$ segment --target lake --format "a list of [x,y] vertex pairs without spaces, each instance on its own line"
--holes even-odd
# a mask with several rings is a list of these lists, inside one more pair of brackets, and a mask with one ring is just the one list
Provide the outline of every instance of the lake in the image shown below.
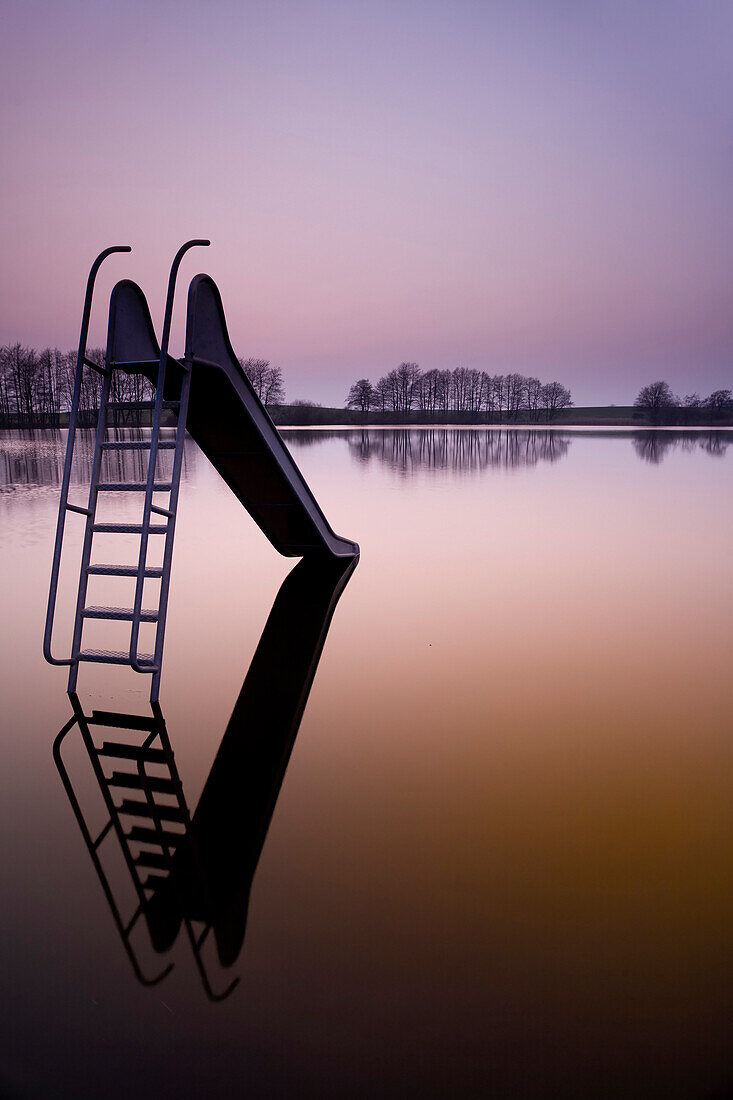
[[[0,1092],[8,1097],[578,1097],[720,1097],[733,1095],[733,739],[731,735],[733,612],[730,432],[434,428],[282,432],[336,533],[359,542],[362,560],[349,578],[301,571],[280,589],[296,562],[278,556],[192,442],[186,443],[160,703],[187,806],[202,824],[204,875],[225,915],[197,953],[184,927],[166,952],[157,953],[144,920],[123,940],[51,753],[54,739],[72,716],[64,670],[43,663],[41,646],[65,432],[0,433],[0,560],[3,580],[2,687],[4,746],[1,852],[3,1015]],[[150,716],[147,676],[91,664],[80,671],[79,696],[83,709]],[[99,787],[77,727],[62,742],[73,794],[97,831],[106,823]],[[96,849],[123,923],[136,898],[113,831]],[[68,646],[81,521],[70,526],[57,620],[56,651]],[[84,504],[91,442],[83,432],[71,499]],[[182,887],[192,921],[207,913],[190,867]],[[134,475],[134,452],[117,452],[126,478]],[[122,624],[97,624],[99,643]]]

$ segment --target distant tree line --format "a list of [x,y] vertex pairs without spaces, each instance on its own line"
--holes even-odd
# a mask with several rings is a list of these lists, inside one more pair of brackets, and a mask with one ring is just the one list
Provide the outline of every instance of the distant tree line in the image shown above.
[[[77,351],[62,352],[57,348],[46,348],[41,351],[17,343],[0,347],[0,423],[12,426],[57,426],[60,414],[70,409],[73,392]],[[114,402],[137,402],[149,400],[153,391],[149,383],[142,375],[129,375],[117,370],[112,377],[111,398]],[[99,405],[103,377],[92,369],[84,369],[80,401],[81,413],[96,411]],[[104,351],[100,348],[87,349],[87,358],[101,367],[104,362]]]
[[[56,348],[46,348],[41,351],[17,343],[0,347],[0,425],[21,427],[30,426],[41,427],[58,425],[60,414],[69,412],[73,393],[77,354],[76,350],[63,352]],[[265,360],[253,358],[239,361],[264,405],[277,405],[284,401],[285,392],[281,369]],[[143,375],[114,371],[111,383],[111,400],[117,403],[149,401],[153,395],[152,387]],[[97,414],[103,377],[92,369],[84,369],[80,405],[83,423],[92,423],[85,414]],[[104,361],[104,350],[100,348],[87,349],[87,358],[102,367]],[[130,423],[136,422],[137,413],[130,415]]]
[[414,411],[430,414],[457,412],[463,414],[473,414],[478,418],[492,422],[551,421],[561,409],[572,407],[571,391],[558,382],[543,383],[537,378],[516,373],[491,375],[484,371],[460,367],[453,369],[422,371],[416,362],[403,362],[373,385],[367,377],[360,379],[352,385],[347,397],[347,408],[354,409],[365,415],[371,411],[390,412],[401,418]]
[[653,424],[669,424],[726,421],[733,418],[733,392],[729,389],[714,390],[708,397],[702,397],[697,393],[688,394],[682,398],[676,397],[666,381],[657,381],[641,388],[634,406],[644,413],[646,419]]

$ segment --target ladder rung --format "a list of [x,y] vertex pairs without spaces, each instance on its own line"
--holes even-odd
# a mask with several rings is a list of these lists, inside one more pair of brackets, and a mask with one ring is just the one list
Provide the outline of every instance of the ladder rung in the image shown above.
[[148,876],[144,882],[142,883],[143,889],[150,890],[155,890],[167,884],[168,878],[164,876],[152,874]]
[[103,710],[93,710],[91,717],[87,718],[87,723],[91,725],[148,731],[158,730],[163,723],[154,717],[118,712],[110,712]]
[[174,848],[185,838],[185,834],[181,833],[175,833],[161,829],[160,834],[156,829],[135,825],[125,835],[127,841],[132,842],[154,844],[160,847],[161,841],[168,848]]
[[106,367],[101,366],[90,359],[84,355],[84,364],[91,368],[99,374],[105,376],[109,376],[110,372]]
[[[113,492],[117,491],[121,492],[144,491],[147,489],[147,484],[143,482],[130,483],[100,482],[97,487],[98,491]],[[153,492],[169,492],[172,488],[172,484],[168,482],[153,483]]]
[[[102,442],[101,447],[106,450],[150,450],[152,445],[150,440],[144,441],[114,441]],[[158,441],[158,449],[174,449],[176,445],[175,441]]]
[[177,807],[138,801],[126,798],[116,810],[118,814],[123,815],[135,816],[150,819],[156,819],[161,821],[186,822],[186,817],[182,810]]
[[[95,649],[90,649],[79,652],[78,657],[79,661],[94,663],[101,663],[125,665],[131,665],[129,652]],[[154,655],[150,654],[138,654],[138,663],[150,666],[150,671],[155,671],[156,669],[153,663],[154,659]]]
[[111,365],[117,369],[129,370],[133,368],[140,370],[149,367],[154,367],[159,365],[159,359],[153,360],[140,360],[118,361],[113,361]]
[[173,511],[166,509],[151,503],[150,510],[155,513],[172,519],[175,515]]
[[161,793],[176,794],[177,787],[171,779],[163,777],[143,775],[137,773],[119,772],[115,771],[106,781],[108,786],[136,790],[148,790]]
[[169,865],[169,858],[164,854],[160,852],[152,852],[144,849],[134,860],[134,864],[138,866],[162,869],[168,869]]
[[[141,534],[143,530],[142,524],[125,524],[101,523],[92,525],[92,529],[94,533],[111,533],[134,534]],[[167,525],[159,524],[150,524],[148,528],[148,534],[167,534]]]
[[[138,760],[154,763],[166,763],[166,754],[163,750],[114,742],[104,742],[101,748],[96,750],[99,756],[121,759]],[[138,725],[123,725],[119,722],[115,724],[120,728],[142,728]],[[104,725],[111,724],[97,719],[92,724]],[[126,716],[142,723],[145,719],[136,719],[136,716]]]
[[75,505],[67,502],[66,505],[66,509],[76,513],[88,516],[92,515],[90,509]]
[[[133,621],[134,609],[105,606],[90,606],[83,609],[82,616],[85,618],[111,620],[116,620]],[[158,612],[153,609],[143,609],[139,617],[141,622],[147,622],[149,623],[158,621]]]
[[[139,572],[138,567],[134,566],[128,566],[101,564],[94,564],[87,567],[87,572],[91,575],[137,577]],[[143,575],[147,578],[161,578],[163,574],[163,567],[146,567]]]

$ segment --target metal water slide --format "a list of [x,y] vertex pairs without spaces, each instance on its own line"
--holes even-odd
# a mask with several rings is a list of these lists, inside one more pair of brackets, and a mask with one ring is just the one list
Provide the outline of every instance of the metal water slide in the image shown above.
[[[334,533],[231,347],[219,290],[208,275],[197,275],[189,287],[185,355],[178,361],[168,352],[178,269],[185,253],[194,246],[209,246],[206,240],[190,240],[179,249],[171,266],[161,339],[158,343],[145,295],[138,285],[127,279],[115,284],[110,301],[107,347],[103,366],[87,357],[87,339],[95,278],[100,265],[110,253],[131,251],[128,246],[114,246],[99,254],[90,271],[83,311],[44,636],[44,656],[49,663],[69,666],[68,692],[75,692],[81,662],[126,665],[139,673],[152,675],[150,700],[158,699],[185,432],[189,433],[279,553],[289,556],[351,559],[359,555],[359,545]],[[70,512],[84,516],[85,524],[71,651],[67,657],[55,657],[51,646],[66,519]],[[101,375],[93,460],[86,506],[68,501],[82,393],[89,369]],[[129,648],[117,650],[84,647],[84,628],[89,619],[130,622]],[[128,607],[88,601],[89,577],[129,578],[134,588]],[[118,523],[96,516],[101,495],[122,492],[142,499],[141,515],[135,523]],[[135,563],[93,561],[96,535],[139,537]],[[116,372],[144,375],[155,389],[153,402],[114,401]],[[145,476],[133,482],[110,473],[109,453],[135,449],[147,463]],[[140,412],[150,412],[151,438],[142,440],[121,440],[115,430],[121,420],[139,417]],[[154,624],[153,653],[139,651],[141,624]],[[163,540],[162,564],[149,564],[148,549],[158,538]],[[173,451],[172,471],[162,476],[158,469],[159,453]],[[173,419],[173,438],[160,436]]]

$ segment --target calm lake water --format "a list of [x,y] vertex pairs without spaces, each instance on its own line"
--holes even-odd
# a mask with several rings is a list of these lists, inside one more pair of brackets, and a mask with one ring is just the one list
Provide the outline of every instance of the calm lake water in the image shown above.
[[[277,788],[290,745],[280,729],[303,701],[337,584],[300,572],[273,602],[294,561],[280,559],[192,443],[186,448],[160,702],[188,806],[208,814],[206,858],[226,902],[231,965],[221,966],[211,936],[201,949],[202,967],[215,991],[240,982],[221,1004],[208,999],[190,943],[182,930],[169,954],[156,954],[142,920],[130,934],[131,950],[144,975],[174,968],[154,987],[138,982],[52,757],[52,740],[71,716],[64,670],[42,662],[41,642],[64,443],[64,433],[0,434],[1,687],[4,719],[1,871],[3,1003],[0,1095],[14,1097],[610,1097],[719,1097],[733,1095],[733,734],[732,433],[436,429],[288,431],[285,437],[336,532],[361,543],[361,561],[339,597],[280,792]],[[85,665],[78,686],[83,707],[148,715],[148,679],[124,670]],[[77,729],[63,745],[75,795],[99,830],[107,818]],[[111,834],[98,849],[123,917],[135,909],[130,877]],[[55,649],[64,649],[77,586],[73,558],[80,528],[70,521],[69,566],[63,577]],[[71,499],[83,503],[90,442],[84,440]],[[223,777],[206,784],[228,722]],[[229,719],[268,617],[268,629],[231,723]]]

